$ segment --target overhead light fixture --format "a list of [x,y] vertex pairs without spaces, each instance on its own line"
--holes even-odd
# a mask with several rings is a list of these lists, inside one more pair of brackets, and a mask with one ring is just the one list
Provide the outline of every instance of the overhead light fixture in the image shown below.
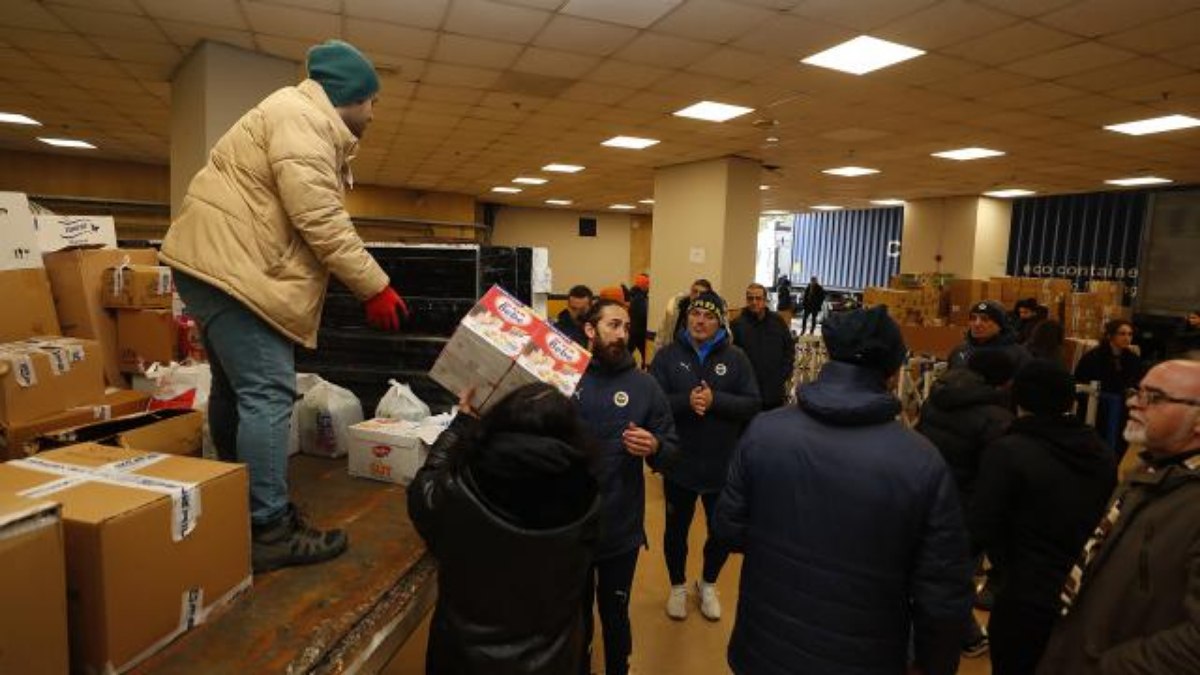
[[786,215],[790,212],[783,210],[768,210],[762,212],[762,215]]
[[779,137],[773,136],[769,136],[764,140],[768,143],[776,143],[780,141]]
[[1200,126],[1200,119],[1183,115],[1170,115],[1160,117],[1106,126],[1104,129],[1120,133],[1137,136],[1164,132]]
[[893,65],[926,54],[922,50],[891,42],[863,35],[803,59],[802,63],[831,69],[856,75],[861,75]]
[[508,186],[498,186],[491,189],[492,192],[501,193],[509,193],[509,194],[522,192],[521,188],[512,187]]
[[654,139],[626,136],[616,136],[603,142],[602,145],[610,147],[639,150],[658,144],[661,141]]
[[656,202],[655,201],[654,199],[644,199],[639,201],[640,204],[652,205]]
[[985,192],[984,195],[986,196],[998,198],[1012,198],[1028,196],[1036,194],[1035,191],[1024,189],[1003,189],[1001,190],[997,190]]
[[1125,187],[1165,184],[1174,182],[1170,179],[1152,176],[1144,176],[1142,177],[1135,177],[1107,180],[1104,183],[1114,185]]
[[672,113],[676,116],[715,122],[724,122],[753,111],[753,108],[746,107],[710,101],[702,101]]
[[624,204],[613,204],[608,207],[614,210],[632,210],[636,208],[632,205]]
[[0,112],[0,123],[36,126],[41,126],[41,123],[27,116],[21,114],[4,112]]
[[38,137],[39,141],[46,144],[57,147],[86,149],[96,149],[96,146],[88,142],[74,139]]
[[560,199],[547,199],[544,203],[557,206],[568,206],[572,204],[572,200]]
[[834,205],[815,205],[810,208],[815,210],[824,211],[832,211],[841,210],[845,207]]
[[901,206],[905,204],[905,200],[888,198],[889,199],[885,199],[871,200],[872,204],[883,206]]
[[1004,155],[1004,152],[980,147],[969,147],[933,153],[930,156],[960,161],[967,161]]
[[853,166],[847,166],[823,170],[822,173],[846,177],[857,177],[879,173],[879,170],[869,168]]
[[771,189],[771,185],[761,184],[759,187],[760,191],[766,191]]
[[585,169],[585,167],[580,165],[554,163],[550,163],[542,167],[543,171],[562,173],[576,173]]
[[512,180],[513,183],[533,185],[541,185],[547,183],[547,179],[535,177],[517,177]]

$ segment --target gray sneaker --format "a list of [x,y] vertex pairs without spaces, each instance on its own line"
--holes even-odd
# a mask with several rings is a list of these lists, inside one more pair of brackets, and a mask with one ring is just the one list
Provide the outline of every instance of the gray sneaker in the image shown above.
[[252,565],[254,573],[260,574],[284,567],[311,564],[327,561],[342,554],[348,547],[347,535],[341,529],[319,530],[310,526],[294,506],[289,504],[286,512],[277,522],[252,528]]

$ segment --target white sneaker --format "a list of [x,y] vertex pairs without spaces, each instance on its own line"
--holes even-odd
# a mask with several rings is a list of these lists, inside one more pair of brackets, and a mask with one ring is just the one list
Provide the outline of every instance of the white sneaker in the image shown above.
[[697,581],[696,585],[700,608],[702,615],[707,619],[711,621],[718,621],[721,617],[721,607],[716,586],[702,581]]
[[666,612],[669,617],[675,620],[682,620],[686,619],[688,613],[687,608],[687,603],[688,591],[686,585],[671,586],[666,607]]

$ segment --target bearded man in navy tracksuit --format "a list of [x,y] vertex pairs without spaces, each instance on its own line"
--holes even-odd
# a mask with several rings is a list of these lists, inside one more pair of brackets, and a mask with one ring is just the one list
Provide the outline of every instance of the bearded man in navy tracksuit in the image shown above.
[[627,346],[631,319],[623,303],[603,298],[592,305],[582,324],[593,358],[575,393],[582,419],[600,446],[596,472],[601,494],[601,535],[590,572],[583,611],[589,654],[583,661],[583,674],[589,671],[594,602],[598,605],[603,632],[606,674],[626,675],[633,642],[628,606],[639,549],[647,543],[644,528],[645,499],[643,461],[654,467],[669,467],[678,455],[678,445],[672,416],[665,396],[653,378],[636,368]]
[[714,585],[729,551],[712,536],[712,523],[717,499],[725,484],[729,462],[743,429],[762,407],[753,365],[743,351],[730,343],[729,334],[724,325],[725,303],[716,293],[709,291],[700,294],[689,306],[685,329],[653,359],[651,373],[667,395],[680,437],[682,451],[677,462],[663,468],[666,509],[664,550],[671,586],[666,609],[671,619],[682,620],[687,616],[688,592],[686,584],[687,537],[698,497],[703,502],[709,535],[705,545],[702,579],[697,582],[696,589],[702,615],[711,621],[720,619],[721,609]]

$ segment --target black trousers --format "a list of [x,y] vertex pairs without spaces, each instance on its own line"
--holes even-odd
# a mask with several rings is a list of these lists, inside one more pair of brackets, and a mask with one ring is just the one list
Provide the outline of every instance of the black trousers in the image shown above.
[[813,310],[803,309],[801,317],[801,334],[807,334],[810,330],[808,326],[810,317],[811,317],[811,331],[815,331],[818,326],[818,322],[820,313],[820,309]]
[[988,627],[993,675],[1033,675],[1046,647],[1058,614],[1050,609],[1041,608],[1007,599],[1002,591],[997,594],[994,608],[989,620]]
[[593,607],[597,605],[603,632],[605,671],[606,675],[626,675],[628,671],[628,660],[632,650],[632,634],[629,613],[629,604],[633,579],[640,550],[636,548],[629,552],[595,561],[589,571],[583,607],[586,652],[581,662],[581,675],[590,674],[591,650],[594,633]]
[[671,585],[680,585],[686,583],[686,562],[688,554],[688,533],[694,514],[697,497],[703,502],[707,528],[707,537],[704,548],[703,581],[714,584],[729,554],[728,549],[717,542],[712,535],[716,503],[720,493],[697,493],[672,483],[668,478],[663,480],[666,508],[664,542],[664,553]]

